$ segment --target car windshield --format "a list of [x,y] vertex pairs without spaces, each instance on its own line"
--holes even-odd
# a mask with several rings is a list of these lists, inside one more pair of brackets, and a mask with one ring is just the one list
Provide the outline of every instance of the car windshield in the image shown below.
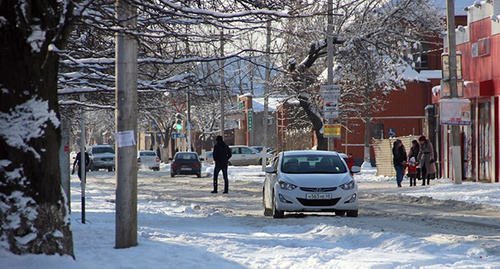
[[284,173],[306,174],[325,173],[346,173],[347,170],[344,164],[338,156],[324,155],[314,155],[300,156],[294,155],[296,156],[284,156],[283,158],[281,170]]
[[140,156],[156,156],[156,153],[152,151],[142,151],[144,152],[140,152]]
[[94,154],[98,154],[107,153],[115,154],[114,150],[112,149],[114,148],[108,147],[96,147],[92,149],[92,153]]
[[177,160],[195,160],[197,159],[197,155],[192,153],[178,153],[175,158]]

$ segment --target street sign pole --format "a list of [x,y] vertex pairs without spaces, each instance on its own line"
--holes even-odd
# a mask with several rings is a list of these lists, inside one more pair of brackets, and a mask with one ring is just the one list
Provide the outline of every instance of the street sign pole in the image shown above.
[[[327,21],[328,19],[327,32],[327,84],[332,86],[333,82],[333,0],[328,0],[327,7],[328,16]],[[328,151],[329,151],[333,150],[334,146],[333,145],[333,137],[332,139],[328,138]],[[333,121],[330,119],[328,119],[328,123],[330,123]]]
[[187,122],[188,128],[186,128],[187,130],[187,136],[188,152],[191,152],[191,120],[190,103],[190,95],[188,91],[187,93]]
[[[457,84],[457,74],[456,51],[455,23],[455,17],[454,11],[455,7],[454,0],[447,0],[446,9],[447,7],[447,36],[448,40],[449,60],[449,77],[451,97],[456,98],[458,97]],[[451,140],[453,172],[453,180],[455,184],[462,184],[462,162],[461,158],[460,137],[460,126],[451,126],[452,139]]]

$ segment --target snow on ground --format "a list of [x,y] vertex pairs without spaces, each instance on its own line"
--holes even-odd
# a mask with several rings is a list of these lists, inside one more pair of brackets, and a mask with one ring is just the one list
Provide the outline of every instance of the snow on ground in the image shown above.
[[[0,249],[0,268],[252,268],[500,268],[500,256],[490,255],[480,246],[469,243],[438,243],[407,234],[348,227],[354,221],[363,221],[363,215],[356,219],[325,216],[303,217],[292,217],[278,220],[251,213],[254,208],[259,208],[260,197],[252,197],[258,205],[249,205],[249,213],[242,216],[219,210],[224,207],[230,208],[235,199],[243,201],[245,192],[214,196],[205,191],[193,189],[220,206],[216,208],[207,203],[187,203],[180,199],[166,199],[153,193],[138,197],[138,246],[126,249],[114,249],[115,235],[115,174],[106,172],[90,172],[86,195],[86,224],[81,224],[81,210],[79,181],[77,177],[72,176],[72,212],[71,217],[76,261],[69,257],[38,255],[16,256]],[[356,178],[362,192],[364,183],[381,187],[377,190],[400,195],[428,196],[438,199],[449,199],[500,206],[500,184],[468,183],[454,185],[448,180],[436,180],[428,187],[396,188],[394,179],[375,176],[375,170],[366,168]],[[255,187],[257,193],[264,176],[260,166],[230,167],[230,184],[248,184]],[[160,172],[140,171],[138,182],[143,186],[159,187],[170,180],[169,167],[164,165]],[[213,167],[204,167],[204,180],[210,185]],[[185,180],[185,185],[200,179],[187,177],[175,180]]]
[[[431,186],[406,187],[409,185],[409,180],[404,177],[403,184],[406,188],[395,188],[391,190],[384,189],[384,192],[388,192],[400,195],[406,195],[418,197],[425,196],[440,200],[455,200],[469,203],[484,204],[500,207],[500,183],[482,183],[466,181],[461,184],[454,184],[451,179],[443,179],[431,180]],[[396,185],[395,178],[391,178],[383,176],[376,176],[376,168],[365,169],[360,173],[356,175],[357,182],[361,184],[364,182],[380,182],[382,186],[385,184]],[[421,185],[421,181],[417,181],[417,184]]]

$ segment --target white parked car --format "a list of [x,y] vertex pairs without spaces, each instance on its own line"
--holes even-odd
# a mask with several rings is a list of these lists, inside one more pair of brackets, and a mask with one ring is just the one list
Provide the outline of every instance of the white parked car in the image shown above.
[[[231,165],[261,165],[262,163],[262,153],[259,153],[256,149],[246,146],[230,146],[232,156],[229,161]],[[272,157],[272,154],[267,153],[266,156],[268,162],[271,157]]]
[[100,169],[106,169],[111,172],[115,169],[115,152],[112,146],[108,145],[92,145],[89,153],[90,157],[90,163],[89,167],[91,171],[96,171]]
[[147,150],[140,150],[142,151],[138,151],[138,157],[137,159],[139,168],[143,168],[150,169],[155,171],[159,171],[160,169],[160,160],[155,151]]
[[358,217],[358,187],[350,172],[356,173],[360,171],[360,167],[355,166],[349,171],[346,163],[338,153],[325,151],[288,151],[280,153],[266,169],[266,176],[263,188],[263,197],[264,215],[276,218],[283,218],[285,212],[308,212],[312,211],[327,212],[333,212],[337,215],[346,215],[352,217]]

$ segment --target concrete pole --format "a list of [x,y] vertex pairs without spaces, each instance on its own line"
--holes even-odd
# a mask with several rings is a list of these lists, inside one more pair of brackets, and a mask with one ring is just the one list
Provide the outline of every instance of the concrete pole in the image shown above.
[[268,20],[266,26],[266,32],[267,30],[266,39],[266,63],[265,82],[266,80],[265,88],[264,101],[263,124],[263,140],[262,147],[263,145],[262,156],[262,170],[264,171],[267,164],[267,150],[268,142],[267,144],[268,136],[268,106],[269,98],[270,76],[271,71],[270,67],[271,57],[270,59],[271,43],[271,22],[272,21]]
[[[458,98],[457,83],[457,72],[456,49],[455,24],[455,16],[454,11],[455,7],[454,0],[447,0],[447,36],[448,40],[449,60],[449,79],[451,98]],[[462,184],[462,166],[460,140],[460,127],[453,125],[451,128],[451,133],[452,137],[451,142],[452,156],[453,172],[453,179],[455,184]]]
[[[67,205],[68,210],[71,210],[71,204],[70,199],[71,201],[70,186],[70,169],[71,163],[69,151],[69,122],[66,116],[61,115],[61,132],[62,138],[61,136],[60,156],[59,161],[61,173],[61,184],[67,198],[67,202],[66,207]],[[67,99],[66,96],[62,98]]]
[[220,134],[223,138],[224,139],[225,126],[224,101],[225,93],[224,95],[225,89],[225,83],[224,64],[224,60],[221,58],[224,57],[224,34],[222,30],[220,33],[220,44],[221,42],[220,55],[221,59],[219,61],[219,65],[220,87],[220,115],[221,113],[220,120]]
[[[82,105],[81,120],[81,126],[80,149],[80,165],[79,170],[80,168],[81,182],[81,220],[84,225],[85,223],[85,201],[86,197],[85,193],[86,181],[86,175],[85,170],[86,172],[85,161],[85,144],[86,146],[85,137],[85,128],[84,113],[85,111],[83,106]],[[80,96],[80,101],[84,103],[85,99],[83,92]]]
[[[327,21],[328,19],[327,32],[327,84],[329,85],[333,85],[333,0],[328,0],[327,9],[328,14]],[[327,138],[328,140],[328,151],[334,150],[333,149],[333,138]],[[330,123],[333,121],[329,118],[328,123]]]
[[[119,144],[120,141],[116,141],[116,183],[117,187],[116,192],[116,248],[126,248],[137,245],[137,145]],[[131,137],[134,142],[137,135],[137,42],[134,37],[119,31],[116,36],[116,111],[115,116],[117,133],[128,131],[133,131],[133,137]],[[130,29],[136,27],[137,22],[136,20],[137,10],[127,1],[117,0],[116,5],[117,18],[121,27],[125,29]]]
[[187,142],[188,146],[187,152],[191,152],[191,120],[190,101],[190,96],[189,92],[186,93],[187,105],[187,129],[186,127],[187,135]]

